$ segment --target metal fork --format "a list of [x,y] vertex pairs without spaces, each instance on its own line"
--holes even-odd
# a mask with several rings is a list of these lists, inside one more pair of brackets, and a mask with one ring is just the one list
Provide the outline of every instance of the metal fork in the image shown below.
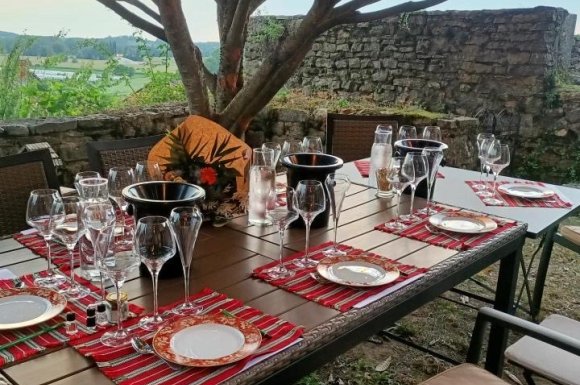
[[442,234],[440,235],[445,235],[445,236],[458,242],[463,242],[462,240],[449,234],[446,232],[445,231],[434,228],[427,224],[426,223],[425,228],[431,233],[437,235]]

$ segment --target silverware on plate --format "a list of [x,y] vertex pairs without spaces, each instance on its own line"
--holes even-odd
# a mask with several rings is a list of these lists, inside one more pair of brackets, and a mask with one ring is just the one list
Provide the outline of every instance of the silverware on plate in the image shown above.
[[140,354],[151,354],[156,356],[166,363],[171,369],[176,370],[180,370],[183,368],[182,366],[166,360],[162,357],[157,354],[151,345],[139,337],[135,336],[131,338],[131,345],[136,352]]

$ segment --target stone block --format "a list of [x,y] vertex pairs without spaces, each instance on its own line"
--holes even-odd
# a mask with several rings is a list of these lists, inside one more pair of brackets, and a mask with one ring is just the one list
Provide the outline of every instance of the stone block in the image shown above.
[[27,136],[30,134],[28,126],[23,124],[22,125],[18,124],[11,124],[9,125],[1,125],[0,128],[0,135],[13,136]]
[[530,61],[530,56],[531,56],[530,52],[509,52],[507,55],[507,61],[510,65],[525,64],[529,63]]
[[116,116],[102,115],[92,115],[90,116],[77,118],[77,128],[80,130],[87,130],[104,129],[118,128],[119,124],[120,118]]
[[280,121],[287,122],[302,122],[306,120],[308,116],[307,112],[302,110],[292,109],[279,109],[278,112],[278,118]]
[[567,111],[565,117],[566,115],[566,120],[570,123],[574,124],[575,123],[580,123],[580,108],[577,108],[570,111]]
[[44,135],[61,132],[65,132],[77,129],[77,119],[49,119],[38,123],[30,125],[29,128],[31,135]]

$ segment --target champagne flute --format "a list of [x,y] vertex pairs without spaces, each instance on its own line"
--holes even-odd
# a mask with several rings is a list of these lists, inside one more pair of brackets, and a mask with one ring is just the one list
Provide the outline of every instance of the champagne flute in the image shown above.
[[321,138],[317,136],[307,136],[303,138],[302,145],[302,152],[311,153],[323,153],[323,147]]
[[[406,172],[411,182],[410,184],[411,188],[411,195],[410,210],[408,215],[402,215],[401,218],[407,221],[416,221],[421,219],[413,213],[415,193],[418,185],[422,180],[426,179],[429,173],[428,162],[426,156],[421,153],[412,152],[406,154],[403,166],[403,172]],[[409,164],[411,163],[414,175],[414,179],[409,171],[410,169]]]
[[295,190],[289,187],[286,190],[286,203],[282,204],[276,200],[277,197],[275,192],[271,192],[270,199],[270,204],[268,205],[267,214],[268,218],[276,225],[279,233],[279,264],[265,271],[268,276],[272,279],[280,279],[289,278],[295,275],[295,272],[286,268],[282,262],[283,256],[284,235],[285,231],[289,224],[297,219],[299,215],[296,209],[297,206]]
[[402,230],[406,228],[406,226],[400,222],[400,218],[399,218],[401,195],[405,188],[411,184],[412,180],[414,180],[414,169],[413,163],[407,163],[407,168],[403,168],[405,157],[393,157],[390,169],[389,170],[387,178],[391,185],[395,191],[398,198],[397,200],[395,221],[384,224],[386,227],[392,230]]
[[417,139],[417,133],[416,128],[415,126],[407,125],[402,125],[399,129],[398,136],[398,140],[413,139]]
[[156,330],[163,324],[165,320],[158,312],[158,279],[159,273],[163,265],[175,254],[176,250],[175,236],[167,218],[160,216],[146,216],[139,219],[135,232],[134,247],[140,258],[142,263],[146,266],[152,276],[154,300],[154,308],[153,315],[142,318],[139,323],[140,327],[146,330]]
[[100,178],[101,176],[98,172],[94,171],[82,171],[75,174],[74,185],[79,195],[81,194],[81,188],[80,183],[79,185],[80,180],[90,178]]
[[[113,247],[113,253],[107,255],[100,260],[99,267],[101,271],[111,279],[115,287],[117,302],[117,309],[122,309],[120,290],[130,273],[138,268],[140,261],[139,256],[132,250],[118,250]],[[116,330],[106,332],[101,336],[100,341],[103,345],[113,347],[128,345],[131,339],[128,331],[122,327],[122,312],[117,310],[117,326]],[[110,226],[108,231],[102,232],[101,237],[108,233],[109,240],[113,238],[114,226]]]
[[477,139],[478,158],[480,161],[480,173],[479,184],[472,186],[477,190],[486,190],[487,186],[483,181],[483,175],[485,164],[485,155],[486,151],[484,151],[483,145],[484,141],[494,140],[495,138],[494,134],[490,133],[481,133],[477,135]]
[[432,203],[431,198],[432,198],[433,190],[439,166],[443,157],[443,151],[438,147],[423,147],[422,154],[426,156],[427,162],[428,164],[429,174],[427,178],[428,188],[427,202],[426,207],[418,211],[422,214],[431,215],[436,214],[435,210],[431,208]]
[[59,211],[64,213],[64,220],[56,225],[52,230],[53,235],[57,237],[66,247],[69,253],[70,261],[70,286],[64,292],[69,298],[78,299],[87,295],[89,291],[77,283],[74,276],[74,256],[73,252],[79,240],[85,234],[85,227],[81,218],[82,206],[79,198],[74,196],[69,197],[63,197],[59,204],[63,204]]
[[310,258],[309,257],[309,247],[310,227],[316,216],[323,212],[326,207],[326,200],[322,183],[316,180],[303,180],[298,182],[296,189],[296,195],[297,211],[305,222],[306,232],[305,250],[304,255],[300,260],[295,261],[295,265],[304,268],[316,266],[318,262]]
[[337,237],[338,223],[344,199],[351,183],[347,175],[336,173],[328,175],[325,180],[325,186],[328,193],[330,206],[334,220],[334,227],[333,246],[323,251],[323,254],[329,256],[341,256],[346,255],[346,252],[338,249]]
[[126,223],[125,218],[125,212],[128,206],[128,204],[123,197],[122,190],[126,187],[134,183],[135,179],[133,169],[129,167],[112,167],[109,171],[108,175],[109,189],[109,196],[117,205],[120,211],[121,221],[121,242],[130,243],[130,240],[125,238],[125,227]]
[[441,130],[439,126],[425,126],[424,130],[423,131],[423,139],[433,140],[435,141],[442,142],[442,135]]
[[134,174],[135,182],[159,181],[163,180],[163,176],[159,165],[157,162],[145,160],[137,162],[135,167]]
[[37,286],[48,287],[54,287],[59,285],[66,281],[66,277],[55,272],[52,266],[51,243],[53,236],[52,230],[60,223],[64,220],[64,212],[62,203],[62,199],[58,191],[53,189],[38,189],[31,192],[27,203],[26,218],[27,224],[36,229],[43,238],[47,249],[47,267],[46,276],[37,278],[34,281]]
[[197,305],[190,301],[190,274],[194,248],[203,219],[201,212],[196,206],[185,206],[183,207],[176,207],[172,209],[169,218],[169,224],[173,230],[183,269],[185,294],[183,303],[173,309],[174,313],[182,315],[198,314],[202,311],[202,307]]
[[486,163],[490,168],[494,177],[492,193],[494,194],[490,197],[483,198],[484,203],[491,205],[505,205],[505,201],[497,198],[497,178],[500,172],[510,164],[510,153],[509,146],[502,144],[498,141],[497,141],[489,148]]

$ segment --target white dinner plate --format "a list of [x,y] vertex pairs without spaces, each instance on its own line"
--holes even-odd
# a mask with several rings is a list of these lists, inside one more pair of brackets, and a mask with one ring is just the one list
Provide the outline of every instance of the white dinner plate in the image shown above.
[[257,350],[261,342],[260,330],[250,323],[239,318],[220,315],[208,315],[204,316],[195,316],[178,319],[163,326],[155,335],[153,339],[153,347],[160,356],[167,360],[184,366],[201,367],[206,367],[224,365],[241,360]]
[[498,190],[503,193],[512,196],[525,198],[532,199],[541,199],[551,197],[557,193],[552,189],[537,185],[532,185],[520,183],[512,183],[510,184],[504,184],[499,186]]
[[343,285],[357,287],[372,287],[384,285],[395,281],[400,275],[399,270],[389,261],[377,257],[366,255],[348,255],[344,256],[330,256],[321,260],[317,266],[317,270],[320,275],[326,279],[332,282]]
[[64,310],[67,302],[65,297],[55,291],[44,288],[30,287],[32,288],[14,289],[4,289],[0,290],[0,330],[8,330],[31,326],[44,322],[58,315]]
[[459,212],[451,212],[447,213],[440,213],[429,217],[429,223],[434,226],[440,229],[459,233],[476,234],[484,233],[495,230],[497,227],[497,223],[493,220],[486,216],[469,213]]

